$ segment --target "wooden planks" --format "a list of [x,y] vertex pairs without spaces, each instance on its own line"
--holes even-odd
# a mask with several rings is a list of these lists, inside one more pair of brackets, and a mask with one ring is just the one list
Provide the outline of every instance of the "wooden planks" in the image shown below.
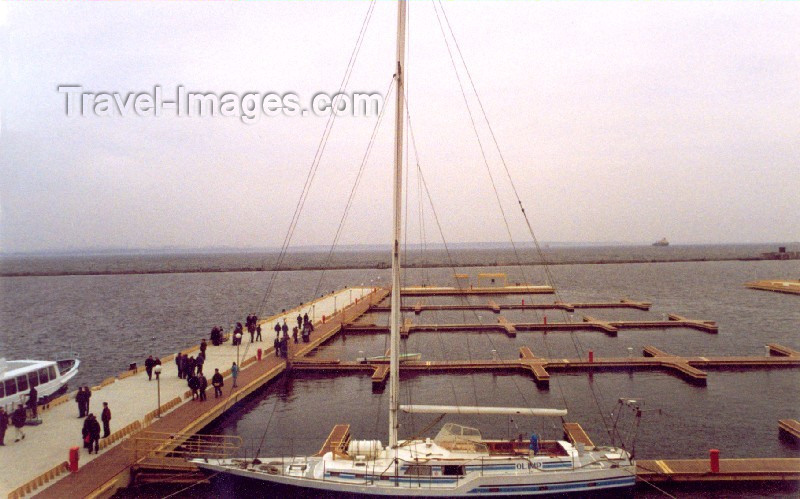
[[800,280],[762,280],[745,283],[745,286],[751,289],[769,291],[790,294],[795,294],[800,295]]
[[579,423],[573,422],[566,422],[562,424],[565,438],[574,445],[580,443],[587,447],[594,447],[594,443]]
[[336,424],[325,441],[316,456],[323,456],[329,452],[340,455],[346,455],[347,449],[350,439],[350,424]]
[[787,437],[796,441],[800,441],[800,422],[794,419],[783,419],[779,421],[779,433],[783,436]]
[[703,482],[726,481],[772,481],[776,480],[791,481],[800,480],[800,459],[790,458],[751,458],[747,459],[720,459],[720,468],[718,473],[711,472],[709,459],[649,460],[637,460],[637,479],[652,482]]

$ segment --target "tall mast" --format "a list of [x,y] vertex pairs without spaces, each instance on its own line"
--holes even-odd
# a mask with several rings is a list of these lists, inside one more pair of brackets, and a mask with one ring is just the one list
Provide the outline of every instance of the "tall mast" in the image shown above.
[[396,80],[395,150],[394,159],[394,196],[393,219],[392,270],[391,316],[389,392],[390,397],[389,426],[389,444],[390,448],[396,448],[398,440],[399,377],[400,315],[401,289],[399,252],[401,235],[402,171],[403,126],[404,114],[403,110],[404,92],[404,61],[406,29],[406,0],[398,0],[397,27]]

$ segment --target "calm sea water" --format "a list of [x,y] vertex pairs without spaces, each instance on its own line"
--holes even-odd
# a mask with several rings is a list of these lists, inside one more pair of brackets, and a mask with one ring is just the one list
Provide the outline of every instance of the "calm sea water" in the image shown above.
[[[255,310],[262,316],[309,300],[317,294],[350,285],[382,285],[389,281],[388,270],[280,271],[266,308],[259,311],[270,272],[241,272],[0,278],[0,355],[9,358],[51,358],[63,351],[75,351],[83,362],[78,384],[94,384],[151,354],[164,355],[198,342],[215,323],[226,327]],[[599,265],[562,265],[550,267],[562,301],[616,301],[623,297],[654,302],[651,311],[616,309],[579,310],[570,316],[557,311],[503,311],[510,321],[537,322],[546,314],[551,321],[578,320],[584,314],[602,318],[658,320],[671,313],[719,322],[719,335],[684,329],[621,331],[615,339],[598,332],[520,333],[513,339],[497,333],[413,334],[403,343],[407,352],[421,352],[427,360],[491,358],[493,349],[501,357],[516,357],[520,346],[527,346],[540,356],[573,357],[591,350],[598,356],[640,355],[645,344],[682,355],[765,355],[764,344],[774,342],[800,350],[800,297],[745,289],[742,283],[758,278],[800,278],[799,261],[708,261],[702,262]],[[800,449],[778,439],[777,419],[800,418],[800,369],[709,371],[707,387],[696,387],[666,372],[628,372],[553,374],[549,391],[538,388],[529,376],[514,373],[404,376],[402,398],[417,403],[568,407],[570,420],[580,422],[597,443],[611,441],[604,427],[620,396],[643,399],[646,409],[635,444],[638,458],[706,457],[709,448],[719,448],[723,457],[799,457]],[[283,377],[207,430],[243,437],[243,453],[252,453],[260,446],[262,454],[315,452],[335,423],[350,422],[354,437],[387,439],[387,393],[373,392],[368,374],[329,375],[298,374]],[[488,436],[505,437],[535,431],[551,437],[559,435],[559,422],[483,418],[459,420],[478,427]],[[389,339],[384,335],[339,337],[315,352],[318,357],[354,360],[362,350],[368,355],[382,354]],[[415,322],[496,322],[496,316],[487,311],[410,313]],[[543,282],[541,267],[489,267],[454,269],[475,275],[479,271],[506,272],[511,281]],[[409,269],[405,282],[451,284],[453,268]],[[643,258],[665,249],[643,247],[602,249],[619,260]],[[91,262],[66,259],[25,261],[24,267],[92,268]],[[206,256],[203,265],[224,268],[240,265],[242,256]],[[179,268],[187,262],[179,257],[147,257],[145,266]],[[432,419],[419,416],[401,419],[404,435],[421,431]],[[211,496],[232,494],[229,483],[219,483],[190,493]],[[719,254],[718,246],[691,250],[710,259]],[[387,314],[369,314],[361,322],[388,323]],[[629,436],[630,413],[622,413],[623,436]],[[2,271],[16,270],[19,260],[5,260]],[[429,302],[460,303],[460,298],[431,298]],[[533,299],[551,303],[556,297],[547,294]],[[520,298],[507,296],[496,300],[511,302]],[[118,265],[133,265],[127,256]],[[744,495],[768,493],[764,488]],[[101,265],[114,265],[107,257]]]

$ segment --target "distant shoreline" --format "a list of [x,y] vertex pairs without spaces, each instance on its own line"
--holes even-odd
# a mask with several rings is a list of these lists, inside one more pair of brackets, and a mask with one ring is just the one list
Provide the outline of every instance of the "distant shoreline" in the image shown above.
[[[211,273],[264,272],[320,271],[325,270],[387,270],[391,268],[385,263],[378,262],[372,265],[356,264],[349,265],[341,264],[325,267],[314,265],[283,266],[277,269],[270,269],[257,266],[217,269],[207,268],[185,269],[121,270],[52,271],[32,272],[25,271],[19,272],[0,272],[0,277],[50,277],[75,276],[130,275],[178,274]],[[711,257],[663,259],[635,259],[613,260],[595,259],[568,261],[550,261],[546,265],[602,265],[625,264],[660,263],[687,263],[729,261],[777,261],[767,258],[754,256],[748,257],[715,258]],[[507,262],[497,263],[456,263],[452,265],[445,263],[417,263],[405,265],[404,268],[450,268],[499,267],[532,266],[539,266],[544,264],[540,261],[529,261],[520,263]]]

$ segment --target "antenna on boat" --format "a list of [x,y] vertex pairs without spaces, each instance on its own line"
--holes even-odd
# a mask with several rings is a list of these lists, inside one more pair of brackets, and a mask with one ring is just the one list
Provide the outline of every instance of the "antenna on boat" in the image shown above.
[[615,436],[619,437],[621,447],[625,449],[625,440],[618,431],[620,419],[623,409],[627,408],[632,411],[634,420],[629,431],[628,439],[630,442],[630,458],[633,459],[635,454],[635,444],[642,415],[646,412],[656,412],[661,415],[661,409],[653,409],[647,410],[643,409],[644,401],[639,399],[625,398],[619,398],[615,410],[611,415],[614,419],[611,434],[612,442],[612,446],[615,445]]
[[396,88],[394,174],[392,269],[391,316],[390,353],[389,394],[389,447],[396,450],[398,442],[399,375],[400,321],[401,296],[400,263],[399,257],[401,234],[403,134],[404,113],[403,109],[404,91],[404,64],[406,28],[406,0],[398,0],[397,24],[396,77]]

